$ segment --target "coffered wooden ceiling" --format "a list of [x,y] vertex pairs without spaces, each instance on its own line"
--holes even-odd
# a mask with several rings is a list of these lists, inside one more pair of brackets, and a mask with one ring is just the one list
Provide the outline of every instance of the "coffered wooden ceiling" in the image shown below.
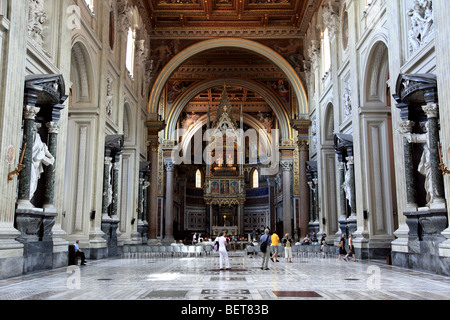
[[212,30],[242,28],[254,29],[263,28],[288,29],[295,30],[297,34],[304,35],[313,13],[321,2],[320,0],[133,0],[140,10],[150,30],[166,31],[178,29],[207,29]]
[[[303,41],[313,14],[318,10],[322,0],[132,0],[138,9],[150,35],[154,77],[160,72],[164,64],[175,55],[196,42],[215,37],[238,37],[252,39],[278,51],[278,48],[287,48],[292,45],[291,40],[295,41],[297,55],[285,55],[279,51],[293,66],[297,72],[301,73],[302,65]],[[201,53],[185,62],[172,75],[166,86],[166,98],[167,104],[175,103],[175,99],[201,81],[226,78],[230,79],[237,78],[254,81],[280,96],[287,109],[295,107],[295,103],[286,78],[277,66],[265,58],[244,50],[224,48]],[[247,88],[234,86],[229,82],[228,92],[232,104],[236,106],[242,105],[247,113],[268,112],[272,111],[262,97]],[[185,112],[205,113],[208,106],[214,107],[219,101],[223,87],[219,86],[198,94],[185,108]],[[158,53],[157,47],[166,47],[171,53],[163,62]]]

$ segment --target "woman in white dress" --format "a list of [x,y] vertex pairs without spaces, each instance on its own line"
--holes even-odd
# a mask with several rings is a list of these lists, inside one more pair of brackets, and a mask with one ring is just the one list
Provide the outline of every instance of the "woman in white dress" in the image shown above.
[[229,270],[230,268],[229,260],[227,250],[226,248],[227,244],[227,240],[225,236],[227,232],[223,232],[222,235],[217,240],[219,243],[219,261],[220,269],[223,270],[223,260],[225,260],[225,266],[226,270]]

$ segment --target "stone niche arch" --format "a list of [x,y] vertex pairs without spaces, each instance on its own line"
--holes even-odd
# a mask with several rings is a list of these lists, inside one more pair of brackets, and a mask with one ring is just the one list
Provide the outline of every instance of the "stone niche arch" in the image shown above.
[[362,105],[360,109],[362,168],[366,175],[363,181],[365,188],[364,196],[367,222],[366,226],[369,236],[369,248],[379,248],[375,250],[370,249],[365,253],[370,258],[377,257],[378,254],[388,252],[390,248],[390,243],[394,238],[394,233],[397,222],[394,218],[394,213],[397,209],[395,186],[393,150],[393,134],[390,101],[387,97],[389,90],[387,83],[389,79],[389,54],[384,33],[373,37],[369,43],[365,63],[365,74],[362,75],[363,85],[361,90],[362,94]]
[[323,129],[322,136],[324,140],[329,142],[334,140],[334,107],[331,101],[326,105],[325,110],[325,112]]
[[71,59],[71,80],[72,84],[71,101],[71,106],[81,103],[92,103],[95,99],[93,90],[95,81],[92,65],[92,58],[87,46],[82,39],[78,38],[74,42],[72,46]]
[[160,73],[154,84],[149,98],[148,111],[151,114],[158,114],[159,102],[165,85],[172,75],[178,68],[183,63],[192,57],[198,54],[212,49],[225,48],[237,48],[247,50],[264,57],[278,66],[285,75],[293,88],[298,101],[299,108],[297,113],[302,117],[307,118],[309,113],[307,94],[299,77],[288,61],[275,51],[268,47],[255,41],[236,38],[215,38],[197,43],[184,50],[174,57],[169,62]]
[[377,39],[371,48],[370,54],[368,56],[366,66],[366,71],[364,81],[365,85],[362,97],[363,101],[363,105],[367,106],[370,105],[378,105],[383,104],[385,107],[389,102],[386,94],[387,82],[389,79],[389,67],[388,48],[385,42],[380,39]]

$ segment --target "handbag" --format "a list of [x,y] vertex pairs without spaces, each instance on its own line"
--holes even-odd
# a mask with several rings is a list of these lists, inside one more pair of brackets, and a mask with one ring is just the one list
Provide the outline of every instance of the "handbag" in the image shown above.
[[216,241],[214,247],[214,251],[218,251],[219,249],[219,243],[220,242]]

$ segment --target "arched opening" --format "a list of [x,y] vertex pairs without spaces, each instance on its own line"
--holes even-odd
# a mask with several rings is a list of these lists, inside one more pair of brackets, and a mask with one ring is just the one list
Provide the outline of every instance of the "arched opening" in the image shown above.
[[[363,90],[363,107],[361,112],[363,139],[363,148],[364,166],[367,173],[366,181],[367,195],[368,228],[373,239],[380,242],[380,247],[390,248],[389,239],[393,241],[393,233],[397,227],[398,222],[395,216],[397,211],[393,151],[393,134],[390,104],[388,95],[389,67],[388,48],[384,40],[379,39],[374,41],[367,63],[365,79],[365,86]],[[376,239],[384,236],[384,241]]]
[[254,41],[236,38],[218,38],[216,39],[206,40],[193,45],[175,56],[163,69],[160,73],[154,84],[149,101],[148,109],[149,113],[157,114],[158,112],[160,98],[166,84],[170,77],[177,69],[181,64],[197,54],[211,49],[224,48],[237,48],[250,51],[260,55],[273,62],[285,74],[293,89],[297,98],[298,111],[297,114],[305,116],[308,114],[308,110],[307,95],[299,77],[288,61],[271,48]]

